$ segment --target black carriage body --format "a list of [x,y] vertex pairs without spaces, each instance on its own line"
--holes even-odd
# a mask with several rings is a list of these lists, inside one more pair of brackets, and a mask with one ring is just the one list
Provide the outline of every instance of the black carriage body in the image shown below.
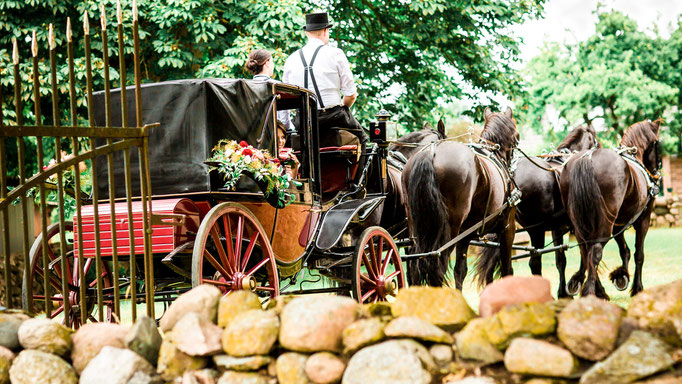
[[[182,195],[190,193],[215,191],[219,189],[219,180],[208,175],[208,167],[204,162],[211,154],[211,149],[222,139],[245,141],[254,146],[274,153],[276,146],[272,113],[267,113],[276,97],[275,85],[271,83],[242,80],[203,79],[199,80],[181,80],[142,85],[141,90],[143,124],[160,123],[158,127],[151,129],[149,139],[149,163],[151,179],[151,189],[154,195]],[[108,198],[108,178],[106,157],[99,157],[97,172],[99,195],[102,199]],[[106,126],[106,113],[104,92],[97,92],[94,96],[94,118],[97,126]],[[111,98],[111,122],[113,126],[122,126],[120,89],[114,89]],[[136,126],[135,91],[133,87],[127,87],[128,126]],[[124,179],[123,153],[116,153],[114,172],[116,181]],[[116,198],[125,197],[124,183],[120,182],[115,185]],[[138,153],[131,153],[131,169],[139,167]],[[139,178],[133,177],[133,194],[139,194]]]

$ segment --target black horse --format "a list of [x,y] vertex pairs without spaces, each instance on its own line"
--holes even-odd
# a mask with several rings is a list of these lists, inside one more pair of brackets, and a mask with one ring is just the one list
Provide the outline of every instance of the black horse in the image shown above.
[[[658,134],[661,120],[652,121],[644,121],[633,124],[624,134],[618,151],[609,149],[593,149],[579,153],[568,161],[560,178],[560,191],[580,247],[581,259],[581,268],[570,280],[581,285],[587,268],[587,278],[582,287],[582,295],[596,294],[600,298],[609,299],[598,277],[598,269],[602,256],[603,248],[614,232],[622,236],[622,229],[632,224],[636,232],[635,257],[635,274],[631,292],[633,296],[643,289],[641,278],[644,255],[643,243],[650,224],[650,216],[654,203],[653,195],[656,191],[661,163]],[[611,274],[611,279],[615,281],[628,277],[629,252],[621,252],[623,264]],[[634,151],[634,157],[627,156],[630,151]]]
[[[503,208],[510,193],[510,178],[508,168],[512,153],[518,142],[518,135],[511,109],[503,113],[493,113],[486,108],[484,129],[481,134],[481,142],[475,146],[447,141],[427,146],[410,159],[403,172],[403,187],[407,193],[407,200],[410,234],[414,241],[413,253],[431,252],[438,249],[456,235],[482,221],[485,216]],[[448,249],[437,256],[408,261],[408,282],[413,285],[426,284],[433,286],[443,286],[449,265],[450,253]],[[511,248],[515,231],[514,208],[502,210],[494,221],[485,226],[485,232],[498,234],[502,249],[502,257],[485,263],[488,267],[495,267],[499,262],[503,276],[511,273]],[[469,242],[479,234],[474,233],[460,241],[456,246],[455,281],[460,290],[467,271],[466,258]],[[491,268],[479,271],[487,282],[492,280]]]
[[[517,205],[516,220],[529,235],[532,246],[536,249],[544,248],[545,232],[551,231],[554,245],[559,246],[563,244],[563,236],[570,228],[570,221],[562,202],[559,187],[559,176],[566,161],[577,151],[582,151],[599,146],[594,128],[590,126],[580,126],[572,130],[559,145],[556,150],[543,157],[520,158],[515,171],[514,179],[522,194],[521,202]],[[560,280],[557,293],[559,298],[567,297],[565,272],[566,266],[566,256],[563,248],[554,252]],[[536,275],[542,275],[542,256],[538,254],[530,256],[529,265],[532,273]]]

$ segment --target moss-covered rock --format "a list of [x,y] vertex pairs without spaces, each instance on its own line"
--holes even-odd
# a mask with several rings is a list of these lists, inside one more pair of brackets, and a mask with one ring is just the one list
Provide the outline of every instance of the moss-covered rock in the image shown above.
[[267,355],[274,345],[278,338],[280,323],[278,318],[274,311],[264,311],[259,309],[243,312],[235,317],[224,331],[222,335],[222,346],[224,351],[228,354],[236,357],[255,355]]
[[39,383],[62,384],[74,384],[78,383],[78,378],[73,368],[65,361],[57,355],[36,350],[24,350],[15,358],[9,371],[10,380],[14,384],[32,384]]
[[578,361],[569,351],[565,349],[545,341],[528,338],[516,338],[511,343],[505,352],[504,363],[507,370],[514,373],[533,375],[560,377],[568,377],[575,373],[578,367]]
[[179,350],[167,337],[162,342],[159,355],[157,370],[164,380],[171,381],[177,377],[181,376],[187,371],[199,370],[207,366],[208,360],[203,357],[196,357],[188,355]]
[[260,301],[256,294],[248,290],[238,290],[232,292],[228,295],[222,296],[219,301],[217,322],[218,326],[224,328],[228,326],[231,320],[241,313],[249,310],[262,309]]
[[414,316],[397,317],[386,325],[384,332],[387,337],[398,338],[411,338],[429,342],[452,344],[454,341],[451,335],[440,328],[426,321]]
[[370,318],[368,319],[362,319],[354,322],[348,326],[343,331],[343,337],[344,353],[352,353],[361,348],[378,342],[384,339],[385,337],[384,329],[386,324],[380,318]]
[[452,332],[460,329],[469,321],[476,316],[466,301],[460,291],[455,289],[444,287],[434,288],[436,287],[419,286],[401,290],[398,294],[395,301],[391,305],[392,313],[395,317],[406,316],[415,316],[440,327],[449,332]]
[[555,312],[546,305],[538,303],[524,303],[506,306],[489,319],[486,325],[486,331],[489,341],[498,348],[503,349],[507,347],[513,338],[521,336],[542,336],[552,334],[556,328],[556,321]]
[[486,364],[491,364],[502,361],[505,356],[489,341],[486,330],[489,318],[478,318],[472,320],[459,332],[455,336],[457,351],[460,357],[466,359],[476,360]]
[[635,320],[638,326],[651,332],[657,335],[667,342],[678,347],[682,347],[682,279],[668,284],[657,286],[644,290],[633,297],[627,309],[627,317]]
[[277,379],[279,384],[312,384],[312,381],[307,376],[305,372],[306,364],[308,356],[303,354],[292,352],[288,352],[280,355],[276,361],[276,369]]
[[19,341],[23,348],[28,349],[34,349],[49,353],[52,353],[61,356],[67,356],[71,350],[72,346],[72,339],[71,341],[72,330],[65,327],[52,320],[43,318],[35,318],[24,321],[18,329],[18,335]]

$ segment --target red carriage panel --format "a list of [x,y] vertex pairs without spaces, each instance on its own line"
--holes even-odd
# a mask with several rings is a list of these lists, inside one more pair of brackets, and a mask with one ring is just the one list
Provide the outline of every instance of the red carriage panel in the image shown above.
[[[152,231],[151,240],[153,253],[169,253],[178,246],[192,239],[198,228],[203,214],[194,202],[186,198],[152,200],[152,214],[161,216],[178,215],[184,219],[184,224],[179,225],[170,217],[152,225]],[[78,239],[83,238],[84,257],[94,257],[96,253],[94,206],[84,206],[82,210],[82,233],[78,232],[77,225],[74,225],[74,249],[79,256]],[[115,226],[117,251],[120,256],[130,254],[129,223],[127,206],[126,202],[115,203]],[[111,226],[111,212],[109,203],[100,203],[98,207],[98,214],[101,255],[105,257],[113,255],[113,250]],[[134,248],[135,254],[144,254],[142,202],[135,200],[132,204],[132,209],[134,240]]]

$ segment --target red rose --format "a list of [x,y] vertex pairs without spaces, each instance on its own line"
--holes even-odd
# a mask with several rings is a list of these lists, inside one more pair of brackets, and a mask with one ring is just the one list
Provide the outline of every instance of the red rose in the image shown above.
[[253,155],[253,151],[252,150],[248,148],[244,148],[242,151],[242,155],[246,156],[250,156]]
[[242,142],[241,140],[239,144],[241,147],[245,147],[244,148],[248,146],[248,143],[246,141],[242,140]]
[[278,165],[280,164],[280,160],[278,159],[272,159],[272,162]]

